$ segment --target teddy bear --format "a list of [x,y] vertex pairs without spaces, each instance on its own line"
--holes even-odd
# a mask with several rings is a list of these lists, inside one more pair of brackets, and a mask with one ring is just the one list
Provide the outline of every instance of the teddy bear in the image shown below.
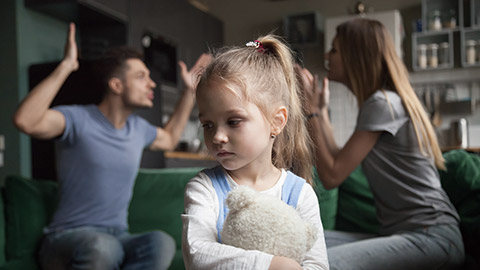
[[222,243],[247,250],[259,250],[277,256],[281,256],[288,257],[295,260],[301,264],[307,251],[311,249],[317,238],[317,228],[312,224],[305,222],[299,215],[295,209],[284,202],[280,199],[270,195],[262,194],[246,186],[238,186],[229,193],[226,200],[229,211],[225,220],[221,234]]

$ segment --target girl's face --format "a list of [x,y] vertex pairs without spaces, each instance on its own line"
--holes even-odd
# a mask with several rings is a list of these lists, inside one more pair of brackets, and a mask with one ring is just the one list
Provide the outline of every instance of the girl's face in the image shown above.
[[199,112],[199,118],[204,130],[204,137],[205,143],[209,151],[226,170],[231,171],[243,169],[252,169],[260,166],[271,165],[271,156],[273,141],[271,138],[271,126],[255,103],[243,102],[233,93],[221,85],[213,83],[209,83],[197,92],[197,101]]
[[327,76],[331,80],[342,83],[347,84],[347,81],[344,67],[343,66],[342,57],[339,48],[338,40],[336,36],[332,43],[332,47],[325,57],[328,62],[327,70],[328,70]]

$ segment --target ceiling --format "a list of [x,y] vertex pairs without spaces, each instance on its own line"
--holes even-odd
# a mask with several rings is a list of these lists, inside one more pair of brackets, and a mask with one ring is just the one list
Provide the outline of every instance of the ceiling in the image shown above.
[[[358,0],[251,0],[188,0],[191,2],[196,2],[205,11],[218,18],[224,22],[225,42],[228,44],[239,44],[260,34],[266,33],[278,28],[283,17],[287,15],[316,11],[321,14],[324,18],[335,16],[346,15],[353,10]],[[395,9],[405,9],[421,5],[421,0],[367,0],[362,1],[369,10],[378,11],[383,11]]]

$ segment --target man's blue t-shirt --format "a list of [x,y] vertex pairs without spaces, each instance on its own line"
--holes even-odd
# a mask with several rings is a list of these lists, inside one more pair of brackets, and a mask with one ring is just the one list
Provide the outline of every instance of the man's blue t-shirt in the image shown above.
[[60,187],[60,200],[52,221],[45,232],[51,232],[81,226],[104,226],[127,229],[127,213],[135,180],[144,148],[152,143],[156,136],[156,127],[134,114],[129,116],[125,125],[122,129],[116,129],[112,124],[99,110],[95,105],[74,105],[70,106],[59,106],[54,108],[65,116],[66,124],[65,131],[56,142],[56,157],[57,175]]

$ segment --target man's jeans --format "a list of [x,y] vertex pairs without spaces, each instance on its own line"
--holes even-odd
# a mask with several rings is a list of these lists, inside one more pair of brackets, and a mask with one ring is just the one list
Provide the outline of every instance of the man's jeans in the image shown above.
[[325,235],[329,260],[330,268],[332,270],[340,269],[345,270],[352,269],[361,270],[363,269],[368,270],[385,269],[394,270],[398,269],[407,270],[459,269],[462,265],[464,260],[464,249],[461,235],[458,226],[452,225],[439,225],[415,230],[402,232],[389,236],[381,237],[374,235],[332,231],[325,231]]
[[173,238],[164,232],[158,231],[135,235],[131,235],[126,231],[113,228],[96,227],[86,226],[56,232],[45,235],[39,253],[39,261],[43,269],[54,270],[73,269],[92,270],[129,269],[127,270],[140,269],[144,270],[153,269],[167,269],[169,266],[175,254],[175,242]]

